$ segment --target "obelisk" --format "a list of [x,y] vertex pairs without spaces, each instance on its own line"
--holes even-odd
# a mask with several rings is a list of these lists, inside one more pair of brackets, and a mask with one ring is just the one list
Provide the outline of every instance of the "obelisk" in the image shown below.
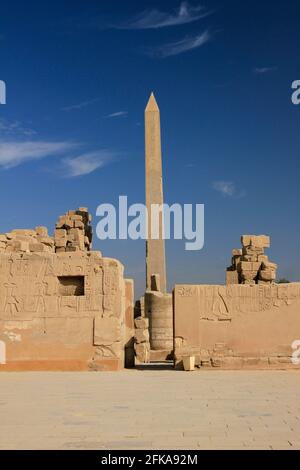
[[160,291],[166,293],[166,273],[165,250],[165,242],[162,235],[163,219],[161,212],[159,224],[159,236],[156,240],[151,238],[151,233],[152,229],[151,222],[151,213],[152,205],[163,205],[162,157],[161,148],[160,112],[153,93],[152,93],[145,110],[145,166],[146,172],[145,176],[146,182],[146,205],[148,212],[148,237],[146,243],[146,288],[151,291],[151,276],[159,275],[160,287]]

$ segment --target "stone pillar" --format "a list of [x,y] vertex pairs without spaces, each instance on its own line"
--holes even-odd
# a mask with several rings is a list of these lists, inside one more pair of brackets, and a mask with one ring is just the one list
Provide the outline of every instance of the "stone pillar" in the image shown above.
[[163,205],[163,199],[162,164],[161,147],[160,112],[155,98],[152,92],[145,111],[145,148],[146,170],[146,204],[148,212],[148,239],[146,243],[146,286],[147,290],[151,290],[151,277],[155,274],[159,276],[161,292],[166,293],[166,274],[165,251],[165,243],[162,237],[163,218],[161,213],[160,217],[159,238],[151,240],[151,208],[153,204]]

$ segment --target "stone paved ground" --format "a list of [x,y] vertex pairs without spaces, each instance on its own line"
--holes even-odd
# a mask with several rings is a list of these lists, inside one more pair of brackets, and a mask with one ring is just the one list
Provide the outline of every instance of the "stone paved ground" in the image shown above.
[[187,373],[170,370],[128,370],[120,373],[0,373],[0,449],[194,449],[300,449],[300,372],[289,372],[259,371],[229,372],[215,371]]

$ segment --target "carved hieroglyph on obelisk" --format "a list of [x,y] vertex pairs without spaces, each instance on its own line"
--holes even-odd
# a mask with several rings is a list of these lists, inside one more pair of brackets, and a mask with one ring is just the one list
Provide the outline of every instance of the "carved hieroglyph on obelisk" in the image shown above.
[[165,242],[162,236],[163,222],[162,212],[160,213],[159,230],[159,236],[156,240],[151,238],[151,233],[152,229],[151,222],[151,211],[152,205],[163,205],[163,199],[162,164],[161,146],[160,113],[155,97],[152,92],[145,111],[145,143],[146,175],[146,205],[148,212],[148,238],[146,244],[146,287],[151,290],[151,276],[159,275],[160,287],[160,292],[166,292],[166,274],[165,251]]

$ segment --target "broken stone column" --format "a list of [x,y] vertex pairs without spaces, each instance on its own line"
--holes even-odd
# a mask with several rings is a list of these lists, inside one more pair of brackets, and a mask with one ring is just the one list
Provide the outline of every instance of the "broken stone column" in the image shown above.
[[134,347],[136,359],[137,363],[150,363],[150,353],[149,330],[149,320],[144,317],[137,317],[135,320],[135,328]]
[[147,291],[145,294],[145,314],[149,321],[150,342],[151,350],[162,351],[163,356],[169,356],[173,349],[173,310],[172,295],[153,291]]
[[134,284],[133,280],[129,279],[125,279],[125,367],[128,368],[134,367],[135,363],[134,340],[135,333],[134,314]]

